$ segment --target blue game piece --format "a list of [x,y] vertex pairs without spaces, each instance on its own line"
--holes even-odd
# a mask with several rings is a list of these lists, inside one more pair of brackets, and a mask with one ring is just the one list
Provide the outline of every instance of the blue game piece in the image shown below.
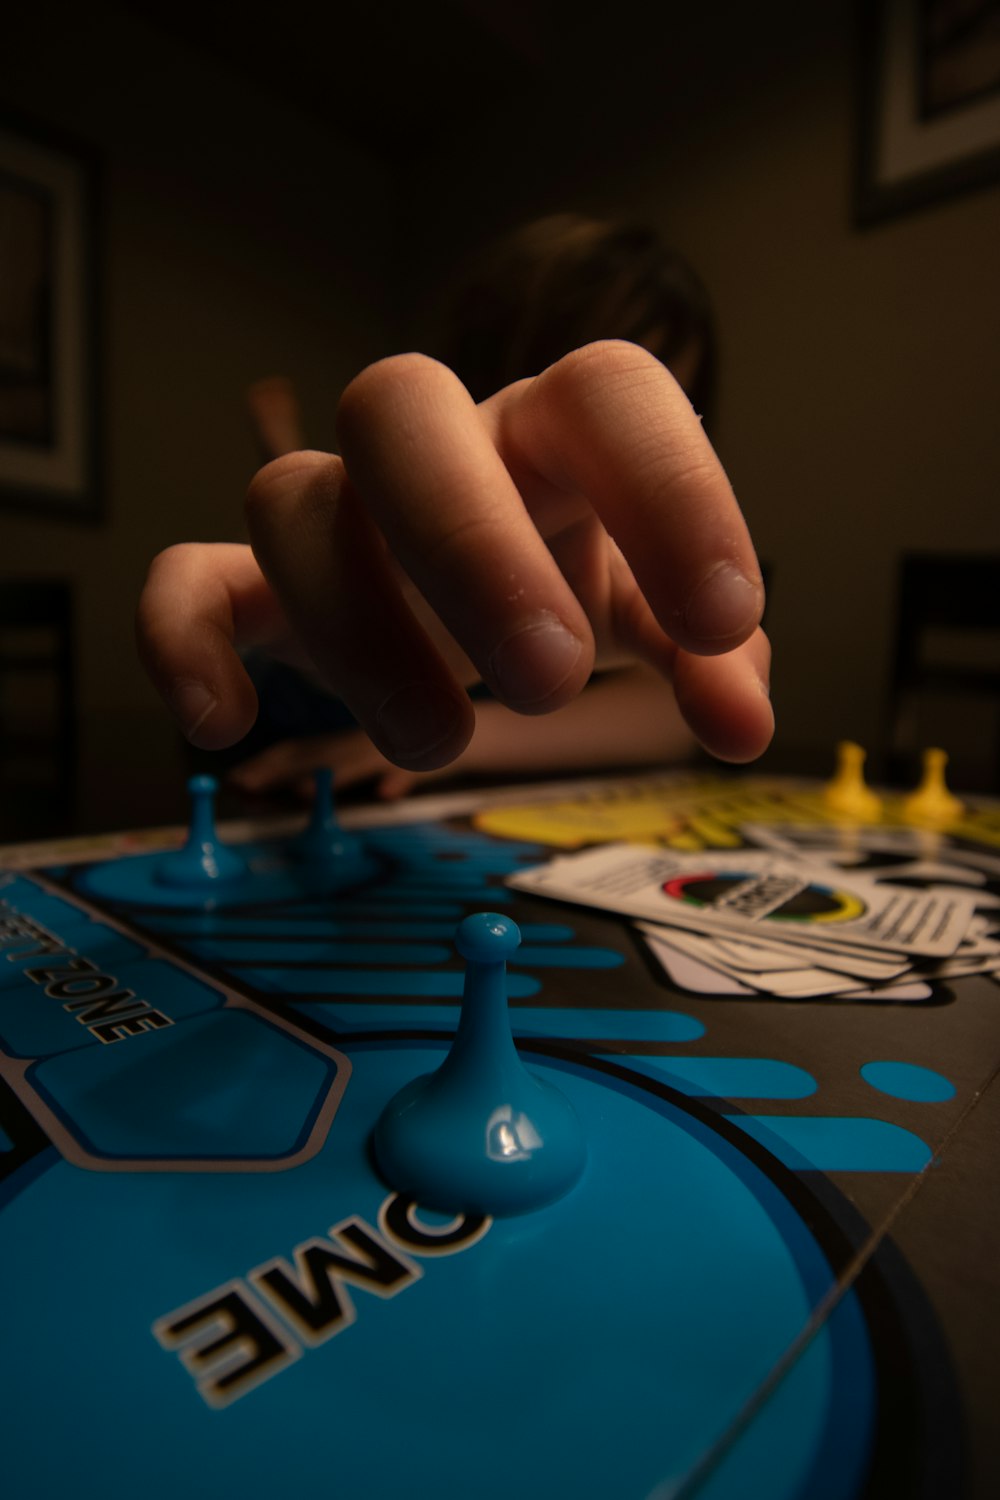
[[414,1079],[389,1102],[376,1125],[373,1144],[378,1165],[390,1185],[430,1209],[497,1216],[516,1214],[539,1208],[564,1196],[580,1177],[587,1156],[583,1132],[571,1103],[556,1087],[525,1069],[514,1045],[507,1006],[506,959],[520,945],[520,931],[511,919],[492,912],[466,917],[457,930],[456,947],[467,963],[461,1016],[453,1046],[437,1072]]
[[315,797],[310,821],[306,829],[294,839],[292,846],[295,858],[305,863],[316,865],[345,865],[349,862],[362,862],[365,858],[362,842],[356,835],[347,833],[341,826],[335,811],[332,792],[333,778],[331,768],[320,768],[315,771]]
[[218,784],[215,778],[209,775],[197,775],[190,778],[187,784],[192,801],[191,821],[187,841],[181,849],[164,855],[156,866],[155,877],[158,882],[175,887],[196,887],[214,886],[240,878],[248,873],[245,862],[236,852],[218,841],[214,815],[214,800]]

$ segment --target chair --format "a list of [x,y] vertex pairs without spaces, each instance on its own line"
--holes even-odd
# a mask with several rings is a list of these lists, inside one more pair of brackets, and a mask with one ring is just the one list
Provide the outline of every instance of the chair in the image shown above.
[[0,841],[31,839],[66,831],[71,825],[76,806],[77,716],[73,636],[73,600],[71,583],[64,579],[0,579]]
[[938,744],[949,756],[949,782],[958,790],[997,794],[1000,790],[1000,555],[912,553],[902,554],[898,565],[895,638],[889,687],[886,741],[888,779],[909,786],[919,774],[922,749]]

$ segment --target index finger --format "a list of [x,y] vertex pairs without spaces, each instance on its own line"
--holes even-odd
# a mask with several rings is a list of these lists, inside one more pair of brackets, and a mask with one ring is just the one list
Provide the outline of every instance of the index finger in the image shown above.
[[749,533],[728,480],[686,396],[667,369],[652,355],[635,345],[607,340],[570,353],[531,383],[514,388],[497,413],[499,446],[507,462],[528,468],[559,490],[584,494],[619,547],[663,631],[678,645],[695,654],[716,655],[733,649],[751,636],[763,614],[764,587]]

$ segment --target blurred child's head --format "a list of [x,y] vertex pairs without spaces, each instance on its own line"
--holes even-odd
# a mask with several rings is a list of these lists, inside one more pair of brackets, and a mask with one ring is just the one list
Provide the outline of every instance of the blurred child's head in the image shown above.
[[707,294],[697,274],[680,255],[666,247],[651,228],[562,213],[535,220],[503,238],[481,257],[455,299],[453,329],[443,353],[478,401],[523,376],[534,375],[576,347],[604,338],[624,338],[646,347],[671,369],[702,416],[710,421],[716,362],[714,323]]

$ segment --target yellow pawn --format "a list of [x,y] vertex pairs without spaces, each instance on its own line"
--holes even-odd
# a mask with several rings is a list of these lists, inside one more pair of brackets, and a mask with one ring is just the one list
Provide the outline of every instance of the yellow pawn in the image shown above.
[[861,822],[877,821],[881,816],[882,801],[866,784],[863,775],[865,752],[857,743],[842,740],[837,746],[837,765],[834,777],[823,789],[823,800],[827,808],[836,815]]
[[917,789],[903,801],[901,810],[904,821],[926,825],[940,826],[957,820],[965,811],[964,805],[946,786],[944,773],[948,758],[946,752],[938,747],[924,750],[922,779]]

